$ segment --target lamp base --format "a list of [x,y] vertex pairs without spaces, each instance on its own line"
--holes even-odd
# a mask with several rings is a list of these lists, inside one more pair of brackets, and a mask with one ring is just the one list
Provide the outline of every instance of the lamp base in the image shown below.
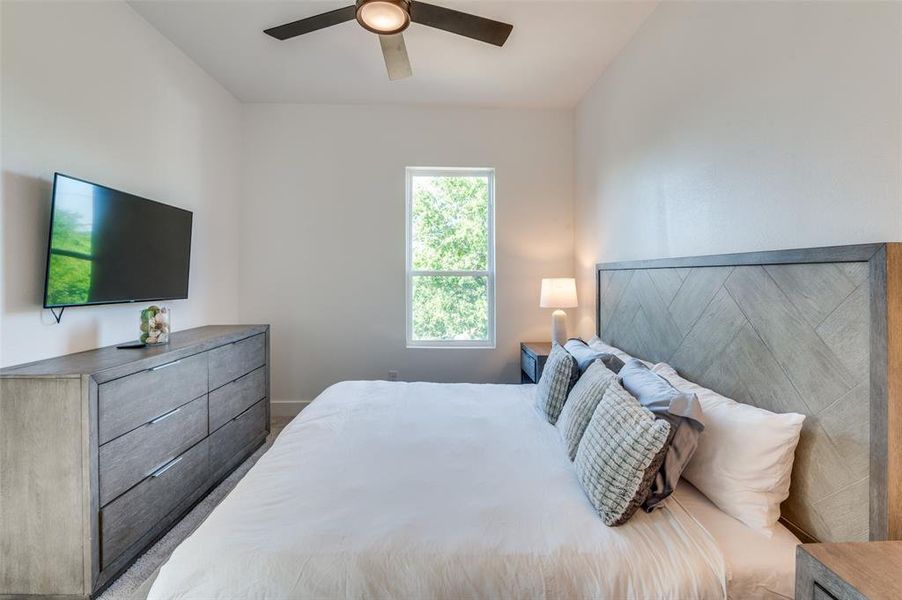
[[567,342],[567,316],[564,310],[558,309],[552,313],[552,342],[556,343],[562,346]]

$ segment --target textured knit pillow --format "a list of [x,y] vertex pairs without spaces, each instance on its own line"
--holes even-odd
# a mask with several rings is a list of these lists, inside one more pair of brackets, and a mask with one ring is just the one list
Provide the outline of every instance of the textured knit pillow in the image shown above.
[[551,424],[555,424],[566,401],[567,396],[579,376],[577,361],[560,345],[554,344],[548,357],[536,389],[536,399],[537,405]]
[[597,407],[609,385],[617,380],[617,375],[605,366],[601,360],[597,360],[585,370],[571,391],[557,421],[556,425],[567,447],[568,456],[572,462],[575,458],[579,443]]
[[590,501],[606,525],[613,526],[625,523],[646,499],[655,476],[666,454],[670,425],[667,421],[658,419],[618,384],[611,384],[603,395],[581,440],[576,454],[575,465],[579,480]]

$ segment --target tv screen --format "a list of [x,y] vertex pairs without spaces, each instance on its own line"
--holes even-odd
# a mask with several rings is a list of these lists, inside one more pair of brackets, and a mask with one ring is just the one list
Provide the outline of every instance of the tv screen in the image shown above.
[[57,173],[54,178],[49,245],[46,271],[44,304],[46,308],[187,298],[192,222],[192,213],[188,211]]

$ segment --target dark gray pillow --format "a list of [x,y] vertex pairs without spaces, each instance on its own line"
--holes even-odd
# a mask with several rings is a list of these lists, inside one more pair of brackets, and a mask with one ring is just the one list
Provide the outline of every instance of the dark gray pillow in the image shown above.
[[580,374],[584,373],[595,360],[601,360],[604,365],[614,373],[618,373],[624,364],[620,359],[612,354],[597,351],[588,346],[582,339],[576,338],[572,338],[565,343],[565,349],[576,359],[579,369]]
[[648,512],[659,506],[673,491],[697,447],[699,434],[705,428],[701,407],[695,394],[679,391],[661,376],[650,371],[647,366],[637,359],[632,359],[627,361],[619,373],[623,387],[658,418],[667,420],[671,425],[671,435],[666,456],[651,488],[651,492],[643,505]]

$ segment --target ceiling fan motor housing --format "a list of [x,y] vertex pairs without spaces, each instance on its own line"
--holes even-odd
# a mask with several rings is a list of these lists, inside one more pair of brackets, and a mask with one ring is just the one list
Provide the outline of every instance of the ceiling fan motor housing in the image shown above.
[[410,16],[410,0],[356,0],[356,19],[360,25],[369,31],[382,35],[391,35],[400,33],[408,27],[411,21]]

